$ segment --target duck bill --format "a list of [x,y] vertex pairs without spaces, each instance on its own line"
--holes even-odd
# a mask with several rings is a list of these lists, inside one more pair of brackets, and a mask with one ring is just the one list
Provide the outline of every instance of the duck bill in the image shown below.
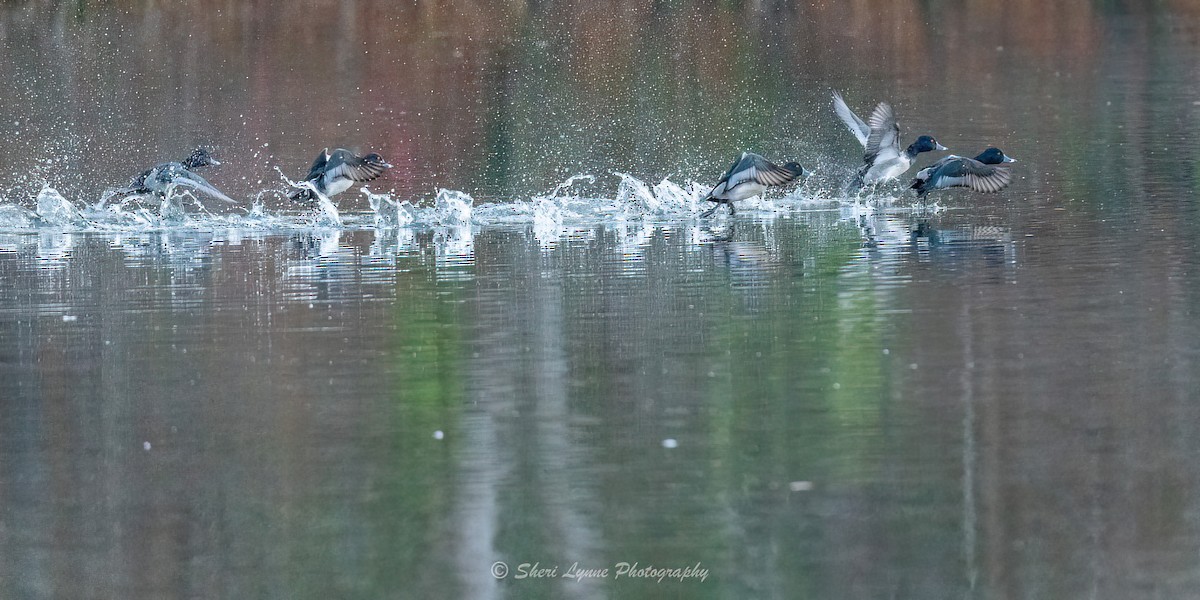
[[219,166],[223,163],[215,159],[210,157],[209,159],[209,163],[214,166]]
[[948,148],[939,143],[936,143],[936,150],[941,151],[945,151],[949,150]]
[[1017,162],[1017,160],[1013,158],[1006,155],[1003,160],[1004,163],[1013,163]]

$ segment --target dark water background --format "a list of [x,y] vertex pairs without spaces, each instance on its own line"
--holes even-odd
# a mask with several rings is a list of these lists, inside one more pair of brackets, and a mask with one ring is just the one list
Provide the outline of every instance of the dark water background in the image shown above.
[[[7,598],[775,597],[780,598],[1184,598],[1200,596],[1200,302],[1197,189],[1200,172],[1200,10],[1191,2],[548,2],[11,2],[0,5],[0,186],[5,202],[28,205],[45,182],[82,203],[147,165],[209,143],[226,162],[209,179],[238,199],[280,185],[276,165],[295,178],[325,145],[379,151],[397,167],[375,187],[426,204],[441,186],[486,200],[526,199],[577,173],[597,174],[591,194],[612,198],[618,170],[641,178],[710,181],[743,148],[820,167],[813,189],[831,188],[856,162],[859,148],[828,111],[828,89],[840,89],[861,113],[879,99],[895,102],[907,139],[928,132],[962,155],[996,144],[1018,159],[1015,184],[999,196],[944,195],[944,213],[879,212],[860,223],[836,209],[747,218],[715,231],[694,221],[618,221],[571,226],[552,240],[526,226],[279,232],[227,230],[102,233],[20,232],[0,235],[0,596]],[[494,561],[602,569],[620,562],[709,569],[707,581],[494,579]],[[345,193],[343,209],[366,208],[361,195]]]

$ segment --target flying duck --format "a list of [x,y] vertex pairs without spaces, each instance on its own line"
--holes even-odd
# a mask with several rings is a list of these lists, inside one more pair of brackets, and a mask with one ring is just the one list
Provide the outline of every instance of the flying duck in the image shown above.
[[[327,147],[314,161],[305,179],[318,192],[327,197],[331,197],[348,189],[356,182],[367,182],[375,179],[392,166],[384,161],[380,155],[373,153],[361,157],[346,149],[336,149],[331,155]],[[315,200],[312,188],[304,187],[290,192],[287,196],[293,200]]]
[[116,191],[113,196],[120,197],[139,194],[156,194],[164,197],[173,186],[180,186],[197,190],[217,199],[230,203],[237,202],[218,190],[203,178],[192,171],[196,169],[220,164],[205,148],[198,148],[181,162],[173,162],[161,163],[135,176],[127,187]]
[[900,147],[900,131],[891,104],[881,101],[874,110],[868,123],[859,118],[847,105],[840,93],[832,91],[834,111],[864,148],[863,163],[850,187],[855,191],[865,186],[874,186],[897,178],[909,170],[919,153],[937,150],[948,150],[931,136],[923,135],[902,151]]
[[998,192],[1010,184],[1012,177],[1010,169],[999,165],[1017,161],[1006,155],[998,148],[990,147],[974,158],[948,156],[920,170],[912,181],[910,188],[917,190],[918,198],[923,199],[926,194],[933,190],[954,187],[967,187],[977,192],[988,193]]
[[731,215],[735,213],[733,202],[759,195],[769,186],[783,185],[801,176],[808,176],[809,172],[796,162],[790,162],[782,166],[775,165],[758,154],[743,152],[740,157],[726,172],[702,201],[717,202],[715,206],[701,214],[701,219],[710,216],[723,204],[728,205]]

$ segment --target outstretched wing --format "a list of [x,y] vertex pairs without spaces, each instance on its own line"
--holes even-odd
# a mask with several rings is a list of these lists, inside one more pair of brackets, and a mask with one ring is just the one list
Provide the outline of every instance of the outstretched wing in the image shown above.
[[866,148],[871,131],[867,124],[860,118],[849,108],[841,94],[834,90],[832,94],[834,111],[837,115],[861,144]]
[[870,164],[874,164],[898,158],[900,154],[899,126],[896,120],[892,106],[886,102],[882,102],[877,105],[870,118],[868,124],[870,132],[865,146],[864,161]]
[[728,183],[727,189],[732,189],[742,183],[752,181],[765,186],[774,186],[786,184],[802,174],[803,170],[798,164],[792,163],[782,166],[775,165],[761,156],[753,153],[744,153],[740,159],[725,177]]
[[761,156],[753,153],[743,153],[740,157],[721,178],[710,192],[706,198],[720,197],[741,185],[750,182],[754,182],[764,186],[776,186],[785,184],[804,174],[804,169],[797,163],[788,163],[782,166],[775,165]]
[[966,187],[980,193],[991,193],[998,192],[1008,186],[1012,180],[1012,174],[1009,169],[1001,166],[983,164],[973,159],[959,157],[947,163],[935,171],[931,178],[931,182],[935,188]]
[[369,155],[364,159],[345,149],[336,149],[329,159],[329,164],[333,166],[326,171],[327,181],[336,179],[343,176],[355,182],[364,182],[373,180],[383,174],[391,165],[381,160],[375,160],[370,157],[378,158],[377,155]]
[[721,177],[710,192],[709,191],[708,197],[712,197],[723,192],[731,186],[728,185],[731,177],[738,169],[739,165],[746,159],[746,153],[743,153],[741,157],[732,164]]
[[927,182],[933,174],[936,171],[951,161],[962,157],[955,155],[949,155],[919,170],[914,177],[913,183],[920,182]]
[[329,158],[328,149],[326,148],[319,154],[312,164],[309,172],[305,179],[307,181],[313,180],[321,176],[325,170]]
[[188,170],[171,178],[171,183],[185,187],[195,189],[215,198],[228,203],[238,203],[218,190],[203,178],[189,171]]

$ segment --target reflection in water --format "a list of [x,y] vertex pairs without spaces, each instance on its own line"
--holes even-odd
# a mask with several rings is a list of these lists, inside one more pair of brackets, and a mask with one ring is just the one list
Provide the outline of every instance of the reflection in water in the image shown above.
[[[1023,482],[1037,476],[1066,503],[1095,506],[1063,523],[1089,533],[1036,559],[1097,572],[1138,549],[1095,551],[1096,545],[1126,530],[1110,480],[1097,470],[1075,483],[1031,448],[1074,454],[1076,464],[1102,464],[1124,451],[1165,457],[1181,469],[1169,484],[1142,483],[1164,495],[1189,474],[1190,447],[1125,429],[1096,409],[1083,409],[1084,427],[1040,417],[1044,398],[1081,398],[1058,383],[1075,355],[1025,344],[1046,330],[1039,320],[1011,313],[1012,293],[1037,296],[1041,276],[1019,237],[982,215],[949,211],[929,218],[883,212],[872,218],[879,244],[864,248],[858,223],[825,213],[706,228],[639,223],[575,230],[546,246],[529,225],[495,228],[391,229],[383,232],[68,234],[5,236],[0,242],[0,326],[5,332],[1,477],[21,484],[4,488],[3,568],[7,595],[70,595],[99,581],[59,565],[103,565],[111,574],[100,588],[114,596],[136,590],[280,589],[287,597],[374,596],[403,584],[421,595],[524,596],[528,590],[570,589],[570,595],[654,595],[657,584],[499,582],[489,575],[492,561],[704,563],[714,575],[697,595],[797,597],[833,590],[838,596],[990,595],[1019,581],[1030,563],[1019,548],[1050,542],[1024,523],[1063,519],[1057,501],[1020,504],[1044,495]],[[1188,502],[1172,500],[1137,518],[1153,530],[1156,552],[1189,552]],[[1170,414],[1189,415],[1190,378],[1143,379],[1140,397]],[[1088,397],[1120,409],[1124,400],[1102,391],[1123,375],[1083,369]],[[1118,323],[1131,307],[1109,302],[1073,318]],[[1088,582],[1046,575],[1045,586],[1076,591]],[[1179,296],[1162,306],[1168,314],[1185,309]],[[1093,441],[1073,450],[1058,435]],[[1187,337],[1156,341],[1165,351]],[[57,528],[84,533],[57,540]]]

